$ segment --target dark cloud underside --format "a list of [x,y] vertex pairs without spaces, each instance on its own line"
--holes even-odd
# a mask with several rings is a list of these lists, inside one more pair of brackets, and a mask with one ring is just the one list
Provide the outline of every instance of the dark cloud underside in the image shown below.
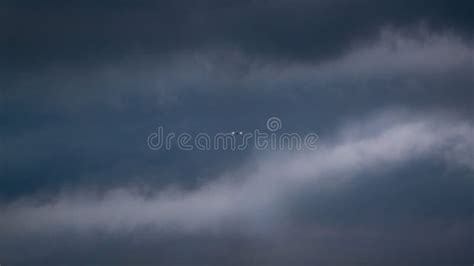
[[[0,5],[0,265],[405,265],[470,265],[474,256],[474,171],[473,158],[474,98],[474,1],[309,0],[101,1],[4,1]],[[281,132],[318,133],[318,151],[261,151],[251,148],[244,151],[149,150],[146,137],[163,125],[166,132],[208,133],[265,130],[265,121],[274,115],[283,120]]]
[[472,40],[473,24],[472,11],[474,7],[472,1],[448,1],[444,0],[426,1],[373,1],[369,0],[347,1],[300,1],[204,1],[200,2],[184,1],[132,1],[107,2],[84,1],[68,3],[54,1],[38,3],[26,1],[7,1],[2,3],[2,22],[1,33],[2,66],[10,68],[14,66],[31,67],[60,62],[98,63],[137,54],[152,55],[207,48],[236,47],[254,56],[272,58],[278,60],[301,60],[326,59],[345,52],[351,46],[374,38],[381,27],[406,28],[423,22],[434,30],[453,30]]

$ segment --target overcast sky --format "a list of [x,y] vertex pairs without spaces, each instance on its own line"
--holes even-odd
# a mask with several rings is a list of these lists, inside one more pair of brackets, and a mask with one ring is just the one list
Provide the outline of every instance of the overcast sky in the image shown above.
[[[99,1],[2,1],[0,5],[0,137],[0,265],[389,265],[472,265],[474,256],[474,1],[436,0],[309,0]],[[274,133],[317,134],[317,149],[257,149],[253,144],[244,150],[183,151],[175,145],[170,149],[150,150],[146,140],[162,126],[166,132],[215,135],[219,133],[269,131],[265,122],[271,117],[280,118],[281,128]]]

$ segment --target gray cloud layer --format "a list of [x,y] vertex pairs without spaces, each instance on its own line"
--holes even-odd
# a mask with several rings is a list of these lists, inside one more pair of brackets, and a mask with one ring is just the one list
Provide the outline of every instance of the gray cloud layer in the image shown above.
[[382,27],[387,26],[406,29],[418,23],[426,23],[433,31],[454,30],[468,39],[472,39],[473,22],[471,12],[473,6],[471,1],[424,0],[408,1],[374,1],[368,0],[346,1],[342,0],[332,1],[212,1],[193,3],[186,1],[119,1],[98,3],[89,1],[62,3],[55,1],[48,1],[38,4],[31,1],[4,1],[2,5],[2,25],[8,25],[1,28],[3,56],[7,59],[3,66],[28,68],[56,62],[81,62],[85,63],[107,61],[133,54],[161,54],[220,47],[238,47],[253,56],[289,60],[323,59],[344,53],[354,44],[372,39]]
[[[392,31],[382,32],[377,42],[352,51],[345,56],[325,63],[301,64],[280,64],[252,59],[238,51],[229,50],[188,53],[168,58],[166,63],[149,58],[139,58],[116,65],[105,64],[91,68],[55,66],[9,83],[11,93],[4,93],[3,131],[6,153],[0,154],[7,166],[0,190],[7,199],[38,191],[58,191],[62,186],[89,185],[106,186],[129,182],[164,183],[189,180],[190,172],[204,177],[217,175],[222,170],[245,158],[244,153],[224,156],[220,153],[208,153],[203,156],[180,152],[152,153],[143,144],[144,138],[158,126],[162,125],[173,131],[221,132],[239,127],[246,131],[261,128],[268,117],[275,115],[282,117],[286,131],[312,131],[330,136],[340,121],[392,106],[416,110],[445,110],[464,117],[472,115],[472,87],[474,81],[470,71],[472,65],[473,45],[463,41],[454,35],[432,35],[420,28],[417,40]],[[180,167],[180,159],[189,163],[189,171]],[[161,176],[174,176],[165,180]]]
[[360,139],[356,138],[338,143],[315,152],[283,156],[277,159],[265,160],[255,172],[244,173],[245,177],[234,180],[225,177],[204,185],[195,191],[187,192],[171,190],[159,193],[151,198],[147,198],[122,190],[108,193],[102,198],[96,198],[91,195],[63,196],[51,203],[34,207],[30,202],[25,205],[22,201],[5,206],[2,214],[7,218],[1,221],[3,232],[25,232],[25,230],[41,230],[45,226],[51,229],[73,226],[79,229],[97,226],[104,227],[119,231],[149,224],[158,227],[174,227],[185,230],[201,230],[205,228],[213,228],[219,223],[244,217],[254,217],[263,214],[265,209],[270,210],[274,208],[279,198],[289,190],[320,178],[329,178],[341,176],[355,176],[369,169],[383,168],[413,160],[421,156],[434,156],[444,159],[473,168],[472,161],[464,160],[470,156],[469,151],[472,147],[472,125],[460,122],[434,121],[428,119],[403,122],[379,130],[377,135]]
[[[154,1],[4,1],[0,5],[0,141],[0,265],[411,265],[466,265],[473,262],[473,119],[473,1],[386,1],[361,0],[311,1],[201,1],[197,3]],[[275,115],[283,120],[281,132],[318,133],[320,148],[317,152],[225,151],[152,151],[146,147],[146,137],[160,125],[168,131],[193,133],[264,130],[266,119]]]
[[[104,233],[127,239],[130,234],[141,235],[144,231],[159,238],[180,235],[224,236],[237,234],[246,238],[267,239],[281,231],[289,233],[288,222],[305,221],[291,209],[296,207],[292,201],[303,195],[308,195],[307,204],[316,204],[311,210],[321,212],[321,216],[312,217],[311,232],[317,239],[337,239],[345,235],[359,234],[359,230],[367,231],[360,238],[368,240],[371,234],[382,235],[381,229],[367,227],[367,222],[360,223],[350,210],[346,209],[347,213],[329,223],[326,211],[338,207],[338,198],[345,198],[344,185],[348,180],[365,178],[360,174],[374,173],[377,177],[373,182],[382,182],[393,169],[429,158],[444,161],[450,165],[473,170],[472,157],[472,124],[466,121],[450,120],[448,116],[424,116],[415,114],[401,115],[393,112],[371,118],[358,126],[345,127],[341,138],[328,145],[322,145],[318,151],[289,154],[271,155],[261,160],[257,167],[236,169],[191,191],[170,188],[150,194],[127,188],[117,189],[98,195],[93,192],[68,192],[46,203],[26,198],[1,207],[0,236],[18,245],[23,239],[48,234],[58,235],[60,241],[65,241],[61,236],[62,232],[75,235],[85,235],[90,238],[92,232]],[[413,213],[409,217],[418,223],[422,221],[437,224],[437,219],[452,222],[449,214],[445,213],[435,219]],[[455,222],[467,231],[472,221],[472,213],[465,211]],[[450,182],[472,182],[472,174],[466,180],[451,177]],[[402,219],[388,224],[399,226],[406,222]],[[442,240],[451,246],[452,242],[442,236]],[[293,237],[303,239],[296,232],[292,232]],[[408,181],[398,177],[398,181],[403,184]],[[400,208],[413,208],[401,203]],[[317,207],[320,200],[326,203]],[[8,253],[2,253],[5,258],[9,258]],[[367,207],[359,207],[362,212]],[[443,212],[448,209],[440,206]],[[99,241],[93,238],[88,241]],[[320,190],[321,185],[326,191]]]

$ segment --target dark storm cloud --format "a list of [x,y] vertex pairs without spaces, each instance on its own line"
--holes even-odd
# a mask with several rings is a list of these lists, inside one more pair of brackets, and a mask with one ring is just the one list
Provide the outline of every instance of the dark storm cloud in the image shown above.
[[[234,174],[243,176],[238,180],[230,180],[224,175],[218,180],[209,182],[197,189],[191,191],[168,189],[148,197],[140,191],[122,190],[110,191],[104,195],[97,195],[92,192],[66,193],[48,202],[39,202],[32,197],[1,206],[0,213],[4,218],[0,222],[0,254],[7,263],[28,265],[32,263],[67,264],[81,264],[83,255],[93,253],[85,262],[95,264],[126,264],[167,262],[172,265],[206,263],[278,264],[312,262],[335,264],[340,263],[391,264],[395,259],[406,264],[425,264],[466,263],[472,255],[469,233],[472,225],[472,206],[470,202],[472,181],[472,163],[461,160],[472,147],[472,123],[439,115],[433,116],[394,113],[374,117],[343,130],[354,133],[323,147],[319,151],[262,158],[257,169],[236,169]],[[51,237],[56,240],[19,254],[15,249]],[[120,255],[124,249],[128,256]],[[98,249],[92,252],[91,244]],[[465,149],[457,150],[458,144]]]
[[[142,226],[149,225],[159,230],[167,230],[172,227],[185,232],[204,231],[218,228],[231,229],[235,226],[232,222],[239,221],[242,226],[259,230],[261,226],[273,225],[272,218],[285,210],[286,197],[322,179],[346,180],[367,178],[360,175],[381,174],[395,166],[408,164],[414,160],[426,158],[444,161],[465,171],[474,169],[472,162],[463,160],[472,148],[472,125],[466,121],[449,121],[449,116],[442,119],[411,114],[410,118],[396,119],[388,125],[381,125],[370,120],[364,129],[346,129],[347,131],[378,132],[370,136],[358,137],[354,133],[346,140],[337,140],[331,145],[325,145],[318,151],[284,154],[277,156],[270,154],[259,159],[258,167],[237,169],[232,172],[224,172],[219,179],[207,182],[198,188],[190,191],[184,191],[173,189],[165,189],[150,198],[144,197],[140,191],[136,193],[121,189],[110,192],[100,197],[85,193],[68,193],[51,202],[37,204],[21,200],[5,205],[2,211],[6,218],[0,222],[3,229],[0,233],[6,234],[18,232],[50,230],[57,228],[69,228],[73,230],[90,230],[98,227],[113,231],[134,230]],[[393,181],[383,175],[385,189],[390,188]],[[425,178],[417,176],[414,185],[419,186]],[[416,193],[420,193],[419,198],[423,198],[424,191],[417,187]],[[469,178],[457,178],[458,182],[469,182]],[[463,185],[453,188],[461,193]],[[399,177],[395,179],[411,184]],[[429,173],[436,174],[431,166]],[[336,193],[347,194],[343,189]],[[377,209],[377,204],[372,204],[371,208]],[[382,116],[383,120],[394,115]],[[232,176],[242,176],[231,180]],[[77,211],[82,216],[74,216]],[[432,183],[440,182],[433,178]],[[462,176],[462,171],[455,175]]]
[[473,21],[471,12],[473,8],[472,1],[423,0],[409,1],[373,1],[369,0],[349,1],[312,1],[301,0],[295,1],[203,1],[198,3],[193,1],[126,1],[98,3],[94,1],[69,2],[49,1],[38,3],[27,1],[2,1],[1,45],[3,69],[17,66],[32,67],[52,63],[94,63],[115,60],[136,54],[153,55],[200,49],[210,49],[222,47],[238,48],[253,56],[280,59],[292,59],[307,60],[329,58],[345,51],[354,44],[374,39],[381,27],[405,28],[423,22],[431,29],[456,31],[468,39],[472,39]]
[[184,236],[180,234],[156,236],[147,232],[137,232],[132,235],[120,237],[106,234],[82,235],[67,233],[57,234],[52,238],[42,237],[42,241],[49,240],[57,245],[39,245],[34,248],[21,251],[23,241],[41,242],[40,238],[14,239],[6,250],[11,251],[5,262],[13,265],[35,265],[42,263],[49,265],[153,265],[157,264],[176,265],[270,265],[306,264],[311,263],[322,265],[338,265],[342,264],[359,265],[407,265],[467,265],[472,257],[470,240],[466,232],[473,225],[459,223],[445,224],[425,221],[425,223],[408,223],[399,227],[382,224],[378,227],[358,228],[351,232],[340,228],[322,234],[315,228],[307,227],[289,228],[269,238],[250,237],[243,234],[216,235],[198,234]]
[[324,139],[331,138],[337,125],[346,120],[395,106],[422,111],[448,111],[465,118],[471,114],[473,77],[470,73],[474,48],[452,35],[431,35],[421,30],[416,40],[393,32],[383,32],[374,44],[358,48],[326,63],[312,64],[280,64],[256,61],[238,51],[231,51],[186,53],[156,62],[152,58],[131,60],[112,65],[105,64],[93,67],[51,67],[35,72],[9,84],[9,93],[4,94],[4,111],[0,114],[3,122],[0,126],[5,143],[3,147],[6,152],[0,155],[5,165],[5,175],[0,181],[0,198],[11,200],[32,193],[56,193],[64,187],[114,187],[129,184],[165,185],[175,183],[191,187],[204,180],[211,179],[227,168],[242,163],[251,151],[234,153],[210,152],[151,151],[146,147],[145,138],[159,126],[165,126],[167,131],[213,133],[231,131],[237,127],[243,130],[263,129],[267,118],[276,115],[283,119],[285,132],[316,132]]
[[[0,2],[0,90],[0,265],[285,265],[466,265],[472,263],[473,197],[473,70],[474,55],[472,1],[423,0],[249,1],[69,1],[6,1]],[[146,147],[147,136],[163,125],[167,131],[212,134],[237,130],[265,129],[265,120],[276,115],[284,121],[281,132],[316,133],[320,136],[318,152],[225,151],[152,151]]]

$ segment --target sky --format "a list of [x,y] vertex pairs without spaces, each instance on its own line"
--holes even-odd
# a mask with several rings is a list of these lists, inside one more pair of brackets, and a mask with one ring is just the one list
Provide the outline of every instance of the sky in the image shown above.
[[[474,253],[474,1],[422,0],[296,0],[110,1],[4,0],[0,4],[0,265],[440,265],[472,265]],[[211,137],[224,133],[239,141],[257,131],[279,138],[283,133],[301,137],[314,136],[312,146],[304,145],[299,149],[256,145],[255,138],[243,149],[199,149],[194,139],[199,133]],[[183,149],[176,136],[170,148],[150,146],[150,137],[156,135],[161,127],[165,134],[190,135],[192,150]]]

